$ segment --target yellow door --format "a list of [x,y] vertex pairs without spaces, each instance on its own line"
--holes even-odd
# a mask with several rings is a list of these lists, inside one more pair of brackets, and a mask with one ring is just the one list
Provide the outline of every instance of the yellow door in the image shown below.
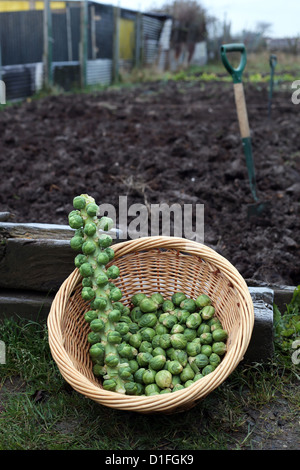
[[119,35],[119,55],[120,59],[129,60],[134,59],[135,30],[135,25],[133,20],[126,19],[120,18]]

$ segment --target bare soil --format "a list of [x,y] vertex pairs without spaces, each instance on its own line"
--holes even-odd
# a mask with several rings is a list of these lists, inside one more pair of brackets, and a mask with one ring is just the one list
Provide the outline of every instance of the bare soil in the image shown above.
[[0,157],[1,169],[0,192],[0,211],[11,211],[15,222],[30,222],[67,224],[67,216],[72,207],[72,197],[83,192],[92,195],[98,204],[109,203],[118,208],[120,196],[128,196],[128,206],[136,202],[148,205],[157,203],[204,204],[205,222],[205,243],[219,252],[235,265],[244,278],[295,286],[300,283],[299,245],[300,239],[300,190],[299,107],[291,102],[291,90],[273,90],[272,120],[268,119],[268,86],[245,85],[245,90],[255,165],[258,195],[261,201],[268,201],[271,208],[260,217],[248,220],[247,207],[253,203],[239,131],[231,83],[171,82],[145,83],[138,86],[87,94],[56,95],[4,108],[0,115]]

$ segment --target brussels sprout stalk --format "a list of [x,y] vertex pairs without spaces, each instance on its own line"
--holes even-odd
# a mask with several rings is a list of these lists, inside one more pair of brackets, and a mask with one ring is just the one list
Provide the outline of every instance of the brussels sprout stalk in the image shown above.
[[[110,320],[110,314],[114,309],[114,302],[119,302],[122,295],[121,291],[115,287],[112,281],[120,275],[117,266],[105,267],[113,259],[114,253],[111,247],[112,239],[108,234],[102,233],[111,229],[114,221],[107,217],[97,218],[98,208],[94,199],[86,194],[83,194],[74,198],[73,202],[74,210],[69,215],[69,226],[75,229],[75,233],[70,242],[72,248],[81,253],[75,259],[75,264],[83,278],[82,285],[82,299],[89,301],[95,317],[103,321],[104,327],[95,333],[96,337],[90,339],[91,344],[100,343],[104,346],[104,356],[100,358],[92,357],[94,361],[94,375],[101,375],[103,379],[103,388],[121,393],[126,393],[126,383],[133,380],[131,375],[126,379],[120,377],[120,357],[118,351],[118,345],[122,340],[122,336],[116,330],[116,321]],[[89,323],[93,332],[93,322]]]

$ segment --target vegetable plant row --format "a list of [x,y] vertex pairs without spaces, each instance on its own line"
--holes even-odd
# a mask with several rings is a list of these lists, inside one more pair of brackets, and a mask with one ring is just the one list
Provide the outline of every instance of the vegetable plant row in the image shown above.
[[113,226],[113,220],[107,217],[98,217],[98,206],[93,198],[85,194],[74,197],[73,208],[68,217],[70,227],[76,230],[70,242],[71,247],[77,252],[74,262],[82,277],[81,297],[89,303],[89,310],[84,314],[90,328],[87,338],[94,376],[101,378],[103,389],[130,395],[152,395],[175,392],[188,386],[210,373],[219,365],[226,351],[226,343],[228,335],[217,316],[210,297],[203,293],[194,299],[187,296],[182,292],[174,292],[170,298],[166,298],[160,293],[156,292],[150,295],[140,292],[132,296],[130,305],[122,301],[123,293],[113,282],[120,276],[119,268],[113,264],[114,252],[112,245],[113,240],[107,233]]

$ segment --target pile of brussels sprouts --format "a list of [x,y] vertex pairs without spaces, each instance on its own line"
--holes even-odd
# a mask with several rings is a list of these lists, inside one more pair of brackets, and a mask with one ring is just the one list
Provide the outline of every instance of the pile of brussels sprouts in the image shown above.
[[209,297],[203,294],[193,299],[180,292],[176,292],[169,298],[164,298],[159,292],[148,296],[141,292],[132,296],[130,306],[122,302],[123,293],[113,282],[120,275],[119,268],[113,264],[114,252],[112,245],[113,240],[107,233],[113,226],[113,221],[107,217],[98,218],[98,206],[90,196],[83,194],[74,198],[73,203],[74,209],[69,215],[69,226],[76,230],[70,242],[71,247],[78,252],[75,258],[75,264],[82,277],[82,298],[89,302],[89,307],[84,316],[90,327],[87,340],[90,345],[89,351],[95,376],[101,378],[103,389],[130,395],[152,395],[175,392],[186,387],[210,373],[219,365],[225,353],[228,334],[215,314],[215,310]]

